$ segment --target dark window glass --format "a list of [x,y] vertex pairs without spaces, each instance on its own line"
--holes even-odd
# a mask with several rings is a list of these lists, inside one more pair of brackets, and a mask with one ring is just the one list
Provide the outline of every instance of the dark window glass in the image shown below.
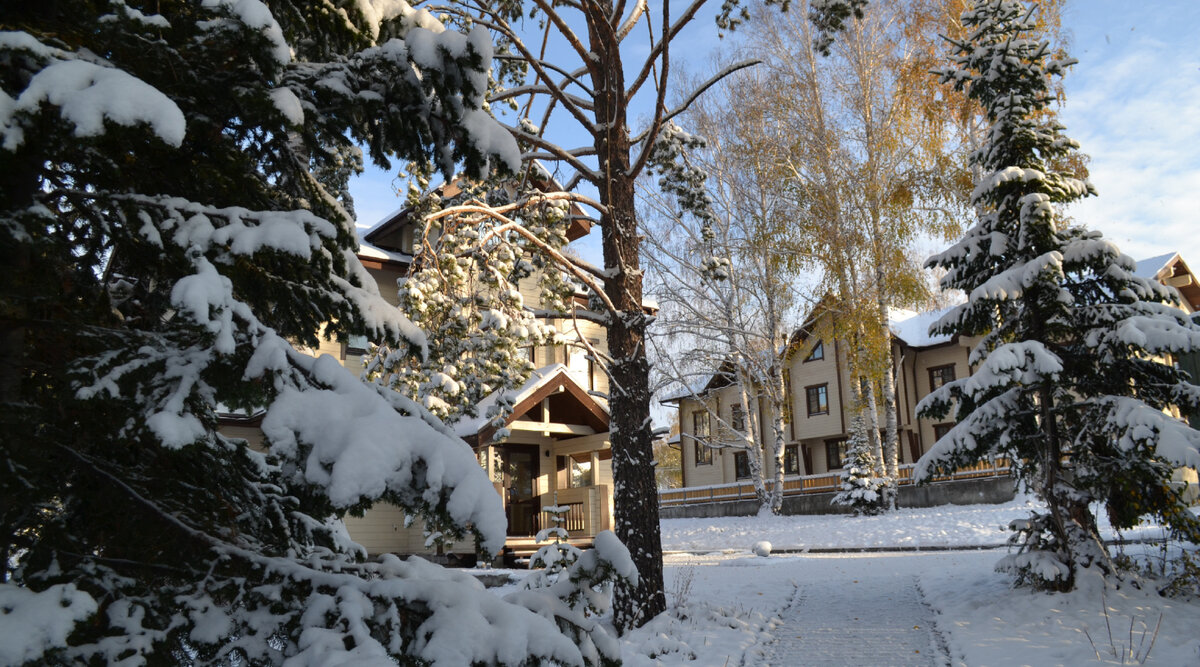
[[928,370],[930,382],[931,391],[940,387],[956,379],[954,364],[940,366],[933,367]]
[[955,423],[934,424],[934,434],[935,442],[943,437],[954,427]]
[[827,414],[829,410],[828,406],[827,389],[827,384],[806,387],[807,407],[808,416]]
[[707,442],[709,434],[709,427],[708,413],[701,411],[693,412],[693,441],[695,461],[695,465],[708,465],[712,463],[713,456],[711,448],[702,443]]
[[827,461],[829,470],[839,469],[843,467],[846,451],[846,439],[833,440],[826,441]]
[[799,445],[786,445],[784,451],[784,473],[790,475],[796,475],[800,474],[800,464]]
[[735,452],[734,456],[735,472],[737,479],[745,479],[751,476],[747,452]]

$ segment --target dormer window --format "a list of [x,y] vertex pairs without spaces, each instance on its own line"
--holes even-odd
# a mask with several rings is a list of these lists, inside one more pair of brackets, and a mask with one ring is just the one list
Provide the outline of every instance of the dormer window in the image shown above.
[[824,359],[823,341],[818,341],[814,346],[807,357],[805,358],[805,362],[815,361]]

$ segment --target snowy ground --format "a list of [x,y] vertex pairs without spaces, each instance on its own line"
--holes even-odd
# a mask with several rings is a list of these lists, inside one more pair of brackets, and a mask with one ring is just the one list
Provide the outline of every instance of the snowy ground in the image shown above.
[[[625,639],[626,665],[773,666],[810,665],[969,665],[973,666],[1131,664],[1200,665],[1200,600],[1169,599],[1126,583],[1117,588],[1086,576],[1076,593],[1055,595],[1010,588],[1008,576],[993,572],[993,565],[1005,553],[1003,549],[907,552],[789,553],[762,558],[750,554],[753,543],[766,538],[778,548],[946,547],[997,544],[1006,538],[999,526],[1023,515],[1033,506],[1023,499],[1003,505],[946,507],[903,511],[882,517],[814,516],[663,521],[664,549],[684,551],[665,556],[669,611]],[[1148,527],[1122,537],[1162,538],[1160,528]],[[1126,553],[1155,556],[1158,546],[1124,546]],[[1105,537],[1115,537],[1105,525]]]
[[[1041,508],[1037,502],[1021,496],[1012,502],[998,505],[949,505],[930,508],[900,509],[897,513],[871,517],[849,517],[845,515],[743,517],[727,517],[704,519],[670,519],[662,521],[662,544],[665,551],[747,550],[758,540],[770,541],[776,551],[785,550],[900,547],[905,549],[994,546],[1004,545],[1008,535],[1007,524],[1014,519],[1027,517],[1031,510]],[[1118,536],[1100,516],[1100,529],[1105,538],[1156,539],[1163,537],[1163,530],[1155,526],[1142,527]]]

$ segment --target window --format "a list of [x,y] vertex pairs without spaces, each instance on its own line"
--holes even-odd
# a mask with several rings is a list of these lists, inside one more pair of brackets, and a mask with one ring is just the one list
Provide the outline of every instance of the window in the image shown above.
[[712,449],[701,442],[707,441],[709,433],[709,423],[707,412],[698,411],[692,414],[693,422],[693,443],[694,449],[695,465],[711,465],[713,461],[713,456]]
[[806,387],[807,408],[808,416],[823,415],[828,413],[827,383],[819,385]]
[[751,476],[747,452],[734,452],[734,459],[735,473],[737,479],[745,479]]
[[947,434],[955,425],[954,423],[942,423],[934,425],[934,436],[935,442],[939,440]]
[[940,366],[928,368],[930,384],[930,390],[932,391],[956,379],[955,372],[955,368],[953,364]]
[[818,341],[814,346],[809,355],[805,358],[805,362],[824,360],[823,341]]
[[784,449],[784,461],[783,465],[785,475],[800,475],[800,460],[799,445],[786,445]]
[[570,469],[569,487],[576,488],[590,486],[593,484],[593,477],[592,462],[589,460],[584,463],[571,458],[569,459]]
[[827,467],[829,470],[842,469],[846,453],[846,439],[838,439],[836,440],[830,440],[826,441]]
[[369,349],[369,343],[365,335],[350,335],[346,343],[345,350],[346,355],[364,355]]
[[741,404],[735,404],[737,403],[731,405],[731,416],[730,423],[733,430],[739,433],[746,433],[746,428],[745,424],[746,420],[746,414]]
[[401,229],[400,248],[401,253],[410,255],[414,255],[415,237],[413,225],[407,225]]

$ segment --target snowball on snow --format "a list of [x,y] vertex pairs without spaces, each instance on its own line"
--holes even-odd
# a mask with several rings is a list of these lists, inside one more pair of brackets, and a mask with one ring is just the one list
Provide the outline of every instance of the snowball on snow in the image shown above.
[[773,547],[769,541],[758,541],[753,545],[752,550],[755,555],[761,557],[766,557],[770,556]]

